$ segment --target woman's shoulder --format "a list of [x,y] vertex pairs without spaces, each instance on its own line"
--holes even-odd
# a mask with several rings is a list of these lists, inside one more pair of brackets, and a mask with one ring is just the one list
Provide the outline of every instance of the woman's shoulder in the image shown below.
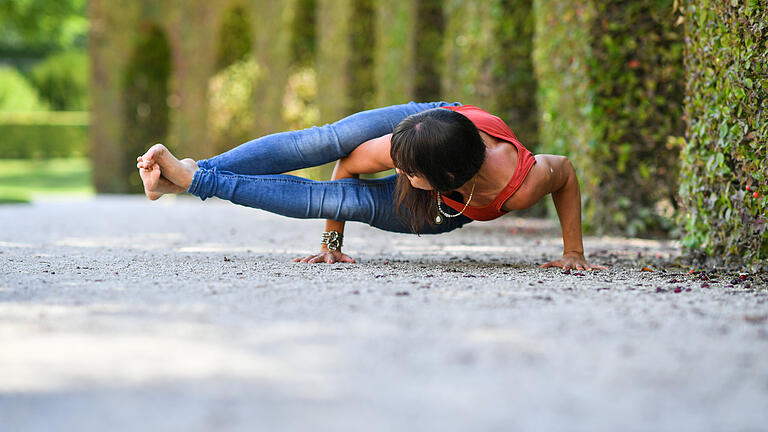
[[511,130],[501,118],[485,110],[473,105],[463,105],[461,106],[446,106],[442,107],[459,113],[470,119],[476,126],[478,128],[498,137],[500,135],[505,135],[505,139],[510,135],[514,136]]

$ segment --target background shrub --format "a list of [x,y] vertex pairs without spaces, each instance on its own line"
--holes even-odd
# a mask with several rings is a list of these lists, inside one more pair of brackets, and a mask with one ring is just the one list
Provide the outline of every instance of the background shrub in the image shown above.
[[42,99],[47,101],[52,110],[88,110],[88,82],[89,76],[88,57],[86,52],[82,50],[73,50],[52,55],[39,63],[31,70],[30,77],[32,83],[37,89]]
[[685,224],[684,246],[691,255],[706,254],[713,263],[768,267],[768,224],[766,213],[768,206],[768,82],[768,2],[761,0],[743,1],[687,1],[684,7],[688,45],[685,63],[688,77],[685,102],[685,112],[688,122],[685,147],[681,155],[682,172],[680,196],[685,209],[680,220]]
[[21,112],[46,110],[48,107],[46,103],[41,100],[36,90],[22,74],[12,67],[4,66],[0,66],[0,112]]
[[254,117],[258,115],[253,99],[254,88],[257,84],[262,72],[259,66],[250,55],[243,60],[236,61],[211,78],[209,85],[209,104],[208,119],[210,135],[214,142],[216,153],[221,153],[235,147],[244,142],[255,138],[254,133]]
[[630,2],[613,2],[605,0],[535,0],[534,5],[535,27],[534,64],[538,80],[541,151],[567,155],[574,162],[579,174],[584,205],[584,225],[587,230],[635,235],[665,234],[674,228],[673,221],[669,216],[676,201],[679,142],[676,138],[683,135],[682,106],[684,83],[682,62],[683,50],[682,26],[677,25],[672,0],[645,0]]

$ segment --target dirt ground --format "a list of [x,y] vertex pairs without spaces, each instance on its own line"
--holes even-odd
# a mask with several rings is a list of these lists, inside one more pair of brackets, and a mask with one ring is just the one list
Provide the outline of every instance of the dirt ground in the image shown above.
[[289,259],[317,250],[323,222],[289,219],[219,201],[180,197],[151,202],[141,197],[112,196],[78,201],[47,201],[0,208],[0,431],[124,431],[147,430],[192,431],[420,430],[451,431],[567,430],[572,431],[768,431],[768,275],[731,273],[674,266],[679,249],[675,242],[604,237],[584,239],[588,260],[612,266],[608,271],[584,272],[541,269],[537,265],[560,255],[562,246],[556,223],[507,217],[491,222],[475,222],[447,235],[425,236],[385,233],[355,222],[347,225],[345,250],[358,264],[296,264]]

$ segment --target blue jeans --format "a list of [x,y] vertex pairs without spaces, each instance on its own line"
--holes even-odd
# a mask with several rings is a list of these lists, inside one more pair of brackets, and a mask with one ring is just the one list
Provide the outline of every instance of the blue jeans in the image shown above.
[[[409,115],[440,106],[460,106],[460,103],[437,102],[417,103],[412,101],[407,104],[396,105],[359,112],[332,123],[300,130],[276,133],[255,139],[214,157],[197,161],[198,169],[187,192],[204,199],[214,196],[244,206],[251,207],[294,218],[314,218],[362,222],[387,231],[407,233],[411,230],[396,217],[394,194],[397,175],[376,179],[341,179],[330,181],[316,181],[280,173],[325,164],[345,157],[363,142],[391,133],[397,124]],[[434,227],[424,224],[422,234],[435,234],[450,231],[472,221],[462,215],[454,218],[445,218],[443,223]]]

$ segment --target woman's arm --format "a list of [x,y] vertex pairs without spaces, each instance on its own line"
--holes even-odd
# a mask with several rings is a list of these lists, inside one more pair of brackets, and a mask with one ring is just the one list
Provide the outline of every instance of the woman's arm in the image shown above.
[[537,155],[535,164],[519,191],[520,195],[509,204],[522,208],[530,207],[551,192],[561,226],[563,239],[563,258],[544,264],[540,267],[561,267],[565,269],[570,268],[581,270],[607,269],[603,266],[591,265],[585,260],[582,238],[580,190],[577,176],[574,167],[566,157],[553,155]]
[[[339,160],[336,164],[331,179],[334,180],[346,178],[359,178],[360,174],[380,172],[394,167],[389,153],[392,134],[388,134],[362,143],[347,156]],[[341,252],[341,247],[335,251],[329,250],[326,244],[322,244],[320,253],[302,258],[293,259],[294,262],[314,263],[355,262],[352,258]],[[345,222],[328,219],[326,222],[325,231],[337,231],[343,234]]]

